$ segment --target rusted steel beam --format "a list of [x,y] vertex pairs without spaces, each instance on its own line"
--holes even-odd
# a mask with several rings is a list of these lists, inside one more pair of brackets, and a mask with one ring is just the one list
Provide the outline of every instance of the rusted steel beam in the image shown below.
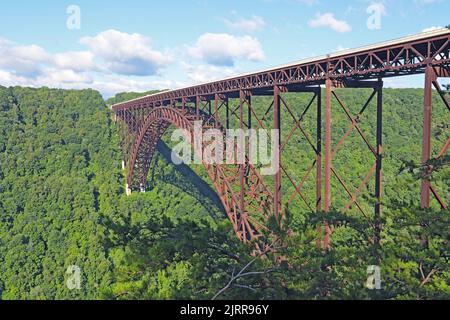
[[[428,66],[425,73],[424,101],[423,116],[423,126],[422,149],[422,164],[425,164],[429,162],[431,155],[431,135],[432,113],[432,89],[433,83],[436,79],[436,75],[432,67],[433,66]],[[431,183],[429,179],[428,174],[422,179],[421,188],[421,208],[429,208],[430,204],[430,191]]]
[[[450,75],[449,71],[442,67],[437,68],[431,65],[427,69],[425,75],[424,106],[424,114],[422,159],[422,164],[425,164],[432,158],[431,153],[431,135],[433,99],[432,98],[433,93],[432,90],[434,86],[438,94],[448,111],[450,111],[450,104],[446,95],[442,89],[438,81],[437,82],[438,77],[449,77]],[[447,206],[436,190],[432,185],[431,176],[434,169],[430,166],[426,167],[426,171],[422,180],[421,189],[421,208],[430,208],[430,194],[432,193],[434,197],[438,202],[442,210],[446,210]],[[446,153],[450,145],[450,138],[448,138],[446,142],[434,159],[441,159]]]
[[[245,163],[241,164],[239,164],[239,169],[240,191],[240,213],[242,217],[246,214],[245,205]],[[244,106],[246,98],[246,93],[242,90],[240,90],[239,107],[239,117],[240,129],[243,130],[244,128]],[[238,157],[238,155],[235,156]]]
[[[325,110],[325,163],[324,167],[325,171],[325,196],[324,212],[329,212],[331,208],[331,174],[332,168],[331,164],[332,160],[332,148],[331,143],[332,131],[332,113],[331,100],[333,88],[332,87],[332,79],[326,79],[325,84],[326,101]],[[324,249],[329,250],[330,248],[330,244],[331,230],[327,221],[324,226],[325,229],[324,244]]]
[[196,96],[196,100],[195,100],[196,102],[195,103],[196,115],[199,116],[201,107],[201,104],[202,100],[200,96]]
[[215,94],[214,112],[214,127],[217,128],[218,128],[218,121],[220,121],[219,113],[219,106],[220,96],[217,94]]
[[432,185],[430,188],[430,189],[433,194],[440,205],[442,210],[447,210],[447,206],[436,190]]
[[316,93],[317,107],[317,112],[316,116],[317,120],[316,131],[316,212],[320,212],[322,209],[322,109],[321,107],[322,103],[321,99],[322,99],[321,89],[319,86]]
[[281,211],[281,157],[280,153],[281,143],[281,137],[280,114],[281,101],[280,97],[281,91],[279,86],[274,86],[274,103],[273,108],[274,120],[273,129],[278,131],[277,137],[279,146],[275,151],[274,149],[275,162],[277,165],[276,171],[274,177],[274,213],[276,218],[278,219]]
[[376,250],[375,254],[378,266],[381,262],[380,251],[379,253],[381,242],[381,218],[382,210],[381,212],[382,192],[382,172],[383,142],[382,137],[383,109],[383,83],[380,78],[377,88],[376,86],[377,96],[377,114],[376,145],[377,143],[376,152],[376,161],[375,184],[375,228],[375,242]]
[[182,110],[185,111],[186,109],[186,105],[187,101],[186,97],[182,97],[181,101],[182,99]]
[[325,199],[324,208],[325,212],[329,212],[331,205],[331,161],[332,161],[331,157],[332,153],[331,144],[331,126],[332,116],[331,107],[332,87],[332,83],[331,79],[327,79],[325,83],[326,96],[325,99],[325,136],[325,162],[324,166],[325,176],[325,188],[324,201]]
[[226,109],[226,129],[230,129],[230,114],[229,103],[229,99],[227,98],[225,98],[225,101],[224,101]]
[[252,96],[251,92],[247,92],[247,108],[248,106],[247,113],[247,125],[248,129],[251,129],[252,127]]

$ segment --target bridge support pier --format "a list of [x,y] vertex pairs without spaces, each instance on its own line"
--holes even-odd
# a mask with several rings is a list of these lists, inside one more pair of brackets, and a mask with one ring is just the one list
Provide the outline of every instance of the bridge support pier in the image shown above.
[[383,121],[383,82],[380,78],[377,85],[375,89],[377,93],[377,114],[376,123],[377,121],[376,130],[376,152],[375,156],[376,158],[375,181],[375,215],[374,219],[375,239],[374,238],[375,246],[375,256],[377,265],[380,265],[381,261],[380,251],[381,235],[381,208],[382,186],[382,176],[383,140],[382,133],[383,129],[382,125]]
[[[328,213],[330,211],[331,203],[331,163],[332,159],[331,150],[332,112],[331,108],[332,90],[332,79],[325,79],[325,128],[324,126],[325,133],[325,138],[324,149],[325,155],[324,172],[325,177],[324,196],[324,212]],[[327,222],[325,222],[325,226],[324,248],[329,250],[330,246],[330,242],[331,230]]]
[[[431,137],[432,103],[432,89],[433,83],[437,78],[435,73],[432,67],[428,66],[425,72],[424,104],[423,115],[423,127],[422,150],[422,164],[426,164],[430,160],[431,152]],[[423,177],[421,185],[421,208],[429,208],[430,204],[430,191],[431,183],[428,177]],[[431,174],[431,172],[427,172],[426,174]]]
[[[431,159],[431,130],[432,124],[433,86],[450,112],[450,104],[444,92],[441,88],[438,82],[438,77],[449,77],[450,73],[449,70],[442,67],[434,67],[431,65],[427,65],[425,72],[424,102],[423,115],[423,127],[422,150],[422,165],[427,166],[424,173],[421,184],[421,208],[425,209],[430,207],[430,194],[432,193],[440,205],[442,209],[446,209],[447,206],[439,195],[436,189],[432,185],[431,180],[431,176],[433,169],[428,163]],[[450,138],[447,138],[446,142],[441,150],[435,160],[442,158],[448,151],[450,144]]]
[[[373,221],[370,222],[374,229],[374,243],[376,259],[379,263],[378,246],[379,248],[381,229],[381,207],[382,185],[382,101],[383,82],[380,78],[378,81],[353,81],[339,82],[328,79],[325,82],[326,101],[325,106],[325,141],[324,145],[325,161],[324,167],[325,173],[325,177],[324,212],[330,212],[332,203],[331,184],[331,177],[334,176],[342,187],[350,199],[343,210],[345,213],[354,205],[367,218],[369,216],[358,202],[358,198],[364,187],[368,183],[370,178],[375,174],[375,188],[374,192],[375,202]],[[353,192],[344,179],[332,165],[333,159],[338,151],[343,147],[344,143],[354,130],[356,130],[375,159],[375,162],[359,186]],[[336,87],[345,88],[369,88],[373,89],[371,94],[355,117],[338,95],[336,91]],[[335,100],[346,116],[351,123],[344,135],[334,147],[332,147],[332,100]],[[370,104],[376,95],[376,147],[372,146],[359,124],[364,112]],[[329,226],[325,221],[325,229],[324,248],[329,250],[331,231]]]

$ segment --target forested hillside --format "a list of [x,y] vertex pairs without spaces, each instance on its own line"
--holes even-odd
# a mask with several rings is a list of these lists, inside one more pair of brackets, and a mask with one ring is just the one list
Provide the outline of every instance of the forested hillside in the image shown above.
[[[139,96],[133,93],[120,94],[105,102],[97,91],[90,90],[74,91],[39,88],[0,88],[0,299],[209,299],[213,298],[250,299],[311,299],[388,298],[405,299],[450,298],[449,241],[448,236],[449,212],[441,211],[435,203],[429,211],[418,210],[418,192],[420,173],[414,168],[420,160],[422,116],[422,91],[413,89],[387,89],[384,94],[384,177],[385,194],[381,256],[382,290],[368,290],[364,286],[367,276],[367,266],[373,265],[373,232],[365,219],[352,210],[347,213],[334,212],[326,215],[334,229],[330,253],[316,248],[316,231],[325,216],[313,213],[301,201],[286,208],[288,215],[284,228],[276,231],[286,244],[279,252],[285,258],[283,263],[273,263],[273,257],[260,259],[250,256],[251,249],[238,242],[213,190],[200,167],[175,166],[170,163],[170,143],[167,136],[160,144],[149,175],[149,192],[125,196],[118,133],[107,105]],[[344,147],[350,150],[337,153],[334,164],[356,188],[373,162],[355,134]],[[448,137],[450,117],[435,96],[433,141],[436,151]],[[298,177],[310,164],[311,153],[298,153],[295,142],[288,147],[283,163]],[[450,195],[450,170],[447,156],[439,165],[433,180],[448,204]],[[341,93],[355,114],[363,99],[360,90],[346,90]],[[69,289],[67,268],[73,265],[80,267],[82,278],[80,289]],[[336,145],[348,125],[343,114],[336,114],[333,129]],[[361,125],[373,140],[374,108],[368,108],[366,123]],[[292,105],[305,106],[309,97],[288,97]],[[373,190],[372,186],[361,191],[361,195],[369,206]],[[313,196],[314,184],[312,179],[303,189],[309,200]],[[261,113],[267,108],[267,99],[255,100],[254,105]],[[341,207],[346,195],[341,192],[334,195],[333,203]],[[294,140],[304,151],[308,149],[297,135]],[[287,197],[294,191],[287,184],[282,194]],[[305,123],[314,123],[312,118],[305,117]],[[287,119],[282,125],[291,126]]]

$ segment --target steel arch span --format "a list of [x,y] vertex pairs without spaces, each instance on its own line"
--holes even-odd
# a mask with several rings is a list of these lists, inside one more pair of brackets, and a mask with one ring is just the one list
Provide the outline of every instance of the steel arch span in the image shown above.
[[[265,251],[266,242],[264,238],[264,231],[268,231],[266,225],[269,218],[268,210],[273,204],[273,197],[255,167],[246,160],[244,165],[211,164],[201,161],[219,196],[229,219],[238,238],[244,242],[254,242],[259,253]],[[150,164],[156,148],[157,143],[170,125],[174,125],[177,129],[182,129],[189,133],[192,146],[194,147],[194,134],[195,122],[201,122],[203,131],[214,128],[221,130],[225,136],[225,129],[215,117],[204,112],[197,112],[195,108],[183,107],[168,107],[162,106],[153,109],[146,115],[138,129],[134,131],[136,135],[128,167],[127,186],[129,192],[133,189],[145,189]],[[244,175],[244,185],[241,185],[239,177]],[[245,193],[238,191],[246,189]]]
[[[262,178],[257,169],[246,160],[244,165],[215,165],[203,164],[222,202],[239,240],[258,242],[258,251],[264,251],[264,234],[270,234],[266,223],[272,216],[280,223],[283,217],[283,207],[294,204],[310,212],[330,212],[337,202],[335,195],[339,193],[342,199],[337,210],[356,212],[366,218],[373,229],[373,243],[379,247],[381,237],[383,137],[383,78],[424,74],[422,155],[417,155],[418,162],[426,169],[417,198],[422,208],[429,208],[432,201],[443,209],[447,209],[449,189],[433,182],[433,168],[429,162],[445,158],[450,148],[450,134],[446,133],[438,151],[432,148],[432,108],[443,107],[450,112],[449,97],[437,80],[450,77],[450,29],[442,29],[395,40],[288,64],[278,67],[183,88],[165,91],[113,105],[112,109],[120,128],[121,144],[124,155],[124,166],[128,168],[127,193],[145,186],[148,169],[156,144],[170,124],[192,133],[194,120],[202,120],[203,130],[214,128],[221,130],[232,128],[277,129],[279,145],[274,155],[280,159],[275,175]],[[336,158],[349,151],[349,135],[355,135],[363,147],[357,155],[367,163],[366,171],[358,173],[362,181],[355,186],[350,183],[348,177],[355,168],[350,165],[336,167]],[[305,172],[294,172],[282,161],[289,148],[309,161]],[[361,88],[370,95],[359,105],[350,106],[341,93],[346,88]],[[338,111],[346,116],[338,120],[348,123],[348,130],[336,140],[332,125]],[[307,105],[291,105],[287,94],[309,94],[311,99]],[[375,113],[370,133],[362,124],[367,108]],[[325,235],[320,237],[319,245],[329,249],[331,229],[325,221]],[[251,104],[254,98],[265,99],[264,115]],[[304,187],[309,184],[310,192],[307,196]],[[432,95],[440,96],[439,105]],[[307,146],[303,149],[298,148],[301,142]],[[231,104],[238,100],[238,106]]]

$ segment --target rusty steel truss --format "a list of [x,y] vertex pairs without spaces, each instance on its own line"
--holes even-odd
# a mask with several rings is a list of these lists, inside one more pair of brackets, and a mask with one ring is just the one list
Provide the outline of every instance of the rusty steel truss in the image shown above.
[[[348,201],[341,210],[345,211],[352,207],[369,219],[374,231],[374,242],[379,244],[382,188],[382,106],[383,78],[417,74],[425,74],[423,140],[422,164],[444,157],[450,145],[450,137],[435,158],[431,154],[431,126],[432,92],[433,86],[450,112],[450,107],[448,99],[438,83],[438,77],[450,77],[450,30],[442,30],[365,48],[340,53],[268,70],[190,87],[159,93],[111,106],[121,127],[121,140],[127,172],[127,192],[134,190],[145,190],[148,171],[157,143],[170,125],[186,130],[194,141],[194,121],[202,121],[204,130],[215,128],[223,131],[229,128],[252,128],[279,129],[288,133],[284,140],[279,133],[279,147],[274,154],[281,160],[284,149],[294,134],[299,133],[309,146],[314,155],[311,165],[302,178],[294,177],[280,160],[277,172],[274,176],[261,176],[258,169],[246,159],[245,163],[236,165],[203,163],[239,239],[244,242],[255,242],[259,251],[264,251],[267,243],[263,238],[271,233],[266,222],[273,216],[280,224],[284,208],[298,198],[310,211],[329,212],[333,206],[331,182],[334,178],[348,197]],[[345,178],[333,164],[333,159],[344,146],[346,140],[352,132],[357,134],[373,158],[370,168],[357,188],[348,185]],[[353,113],[338,93],[337,88],[359,88],[372,89],[371,93],[357,114]],[[429,166],[423,178],[421,190],[421,204],[423,208],[429,208],[431,193],[444,210],[447,205],[430,179],[433,168]],[[336,145],[332,144],[332,101],[344,113],[349,123],[348,129]],[[376,103],[376,145],[370,142],[361,126],[362,116],[371,103]],[[374,179],[374,202],[372,218],[361,204],[360,194],[370,179]],[[312,99],[300,114],[285,98],[285,94],[312,94]],[[315,203],[310,203],[303,192],[303,186],[310,176],[314,176],[315,188]],[[265,114],[260,114],[251,106],[254,97],[271,97]],[[303,123],[304,116],[312,112],[316,108],[315,119],[314,140]],[[282,112],[292,118],[292,127],[281,128],[280,116]],[[329,249],[331,229],[325,222],[323,246]],[[285,183],[295,190],[293,194],[283,195],[282,190]],[[322,113],[324,104],[324,123]],[[321,86],[325,86],[324,95]]]

